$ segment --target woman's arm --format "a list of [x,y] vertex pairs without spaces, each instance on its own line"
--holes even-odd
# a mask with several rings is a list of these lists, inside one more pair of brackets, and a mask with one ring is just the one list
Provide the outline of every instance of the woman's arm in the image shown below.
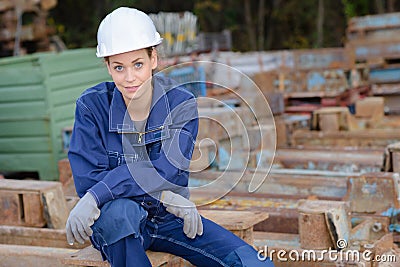
[[76,187],[78,194],[82,197],[88,190],[96,198],[97,204],[101,205],[110,200],[125,197],[131,197],[146,194],[159,193],[164,190],[178,191],[182,187],[186,187],[188,182],[188,170],[198,128],[197,105],[195,99],[191,98],[170,111],[173,123],[170,129],[170,138],[163,141],[163,145],[158,158],[152,160],[140,161],[119,166],[111,170],[109,166],[107,151],[102,141],[95,118],[88,108],[78,101],[77,105],[75,123],[70,145],[69,155]]

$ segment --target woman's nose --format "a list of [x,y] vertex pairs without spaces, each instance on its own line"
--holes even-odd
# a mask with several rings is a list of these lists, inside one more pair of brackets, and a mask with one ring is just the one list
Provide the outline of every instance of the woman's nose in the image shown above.
[[126,74],[125,80],[128,82],[134,81],[136,78],[134,72],[132,70],[128,70]]

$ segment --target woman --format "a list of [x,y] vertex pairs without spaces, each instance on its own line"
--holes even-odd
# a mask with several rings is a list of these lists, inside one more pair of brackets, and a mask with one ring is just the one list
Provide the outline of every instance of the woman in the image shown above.
[[249,245],[222,227],[200,216],[193,202],[189,201],[188,178],[188,169],[198,129],[197,105],[193,95],[166,77],[151,74],[157,67],[157,51],[155,47],[163,41],[151,20],[146,14],[136,9],[121,7],[106,16],[99,26],[97,56],[104,58],[109,73],[114,81],[101,83],[85,91],[77,100],[75,122],[68,155],[73,173],[76,190],[81,199],[71,211],[66,227],[68,243],[72,244],[76,241],[82,243],[90,237],[92,243],[113,266],[151,266],[145,251],[149,250],[166,252],[180,256],[197,266],[272,266],[271,261],[263,262],[257,259],[257,252]]

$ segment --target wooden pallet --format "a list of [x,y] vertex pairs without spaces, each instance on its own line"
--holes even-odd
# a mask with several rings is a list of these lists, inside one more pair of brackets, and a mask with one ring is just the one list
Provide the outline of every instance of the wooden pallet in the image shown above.
[[0,224],[7,225],[13,225],[39,227],[47,226],[48,228],[61,229],[65,228],[66,221],[68,216],[68,212],[61,184],[60,182],[24,180],[1,179],[0,182]]

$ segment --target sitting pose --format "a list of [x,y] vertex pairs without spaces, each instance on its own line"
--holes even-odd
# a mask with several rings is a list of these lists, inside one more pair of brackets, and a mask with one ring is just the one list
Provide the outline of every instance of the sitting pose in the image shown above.
[[75,121],[68,154],[78,195],[81,199],[71,211],[66,227],[68,243],[72,244],[77,241],[81,243],[90,238],[92,244],[113,267],[133,266],[151,266],[145,250],[165,252],[182,257],[196,266],[274,266],[269,259],[262,261],[258,259],[256,250],[231,232],[211,221],[200,216],[194,203],[189,200],[188,180],[189,174],[188,170],[198,130],[198,117],[196,100],[190,92],[167,77],[153,73],[158,63],[156,46],[163,41],[149,16],[137,9],[121,7],[106,16],[98,28],[97,57],[103,58],[113,82],[104,82],[86,90],[76,101]]

